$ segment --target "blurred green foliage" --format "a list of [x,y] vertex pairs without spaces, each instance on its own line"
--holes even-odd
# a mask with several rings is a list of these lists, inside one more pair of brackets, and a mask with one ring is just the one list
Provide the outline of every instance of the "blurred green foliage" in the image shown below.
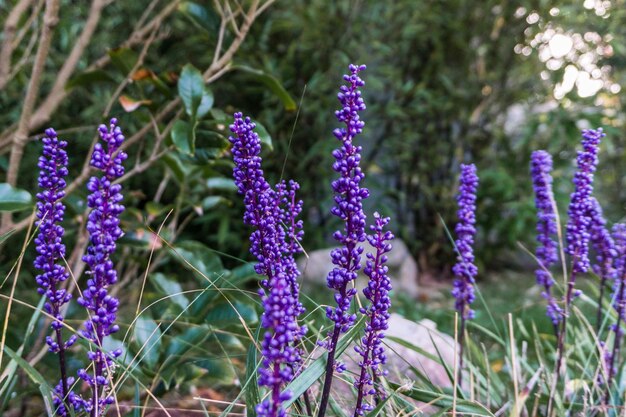
[[[528,45],[535,36],[549,28],[562,27],[565,33],[598,32],[601,36],[612,35],[613,56],[599,57],[598,66],[611,65],[613,80],[623,83],[624,37],[624,1],[613,2],[608,18],[600,17],[579,2],[526,1],[522,3],[492,0],[479,3],[473,0],[376,2],[368,0],[331,2],[317,0],[280,2],[262,25],[254,27],[255,42],[246,44],[247,59],[283,80],[288,90],[302,101],[299,116],[285,117],[274,98],[265,93],[259,100],[240,103],[265,122],[275,139],[274,172],[281,172],[286,157],[285,173],[301,182],[305,200],[307,245],[315,247],[330,244],[329,231],[338,226],[329,213],[332,149],[337,146],[330,132],[337,126],[333,116],[338,80],[349,62],[366,63],[364,95],[368,108],[363,117],[366,127],[362,141],[368,186],[374,191],[366,206],[391,214],[397,234],[409,244],[423,271],[447,274],[454,255],[443,226],[454,227],[455,188],[460,162],[476,162],[481,179],[478,214],[480,230],[478,258],[491,267],[507,267],[501,256],[519,242],[532,243],[535,218],[528,169],[531,150],[545,148],[556,157],[556,179],[565,186],[556,191],[564,218],[575,155],[580,136],[577,122],[586,119],[591,126],[603,125],[609,135],[602,151],[599,179],[601,198],[615,222],[625,201],[621,178],[613,169],[623,161],[623,120],[619,95],[601,91],[605,104],[595,105],[596,98],[579,98],[574,89],[560,101],[553,100],[553,86],[562,81],[563,69],[549,72],[535,50],[528,56],[516,52],[516,45]],[[231,93],[245,83],[234,78]],[[522,111],[521,121],[512,116],[515,109]],[[550,78],[541,79],[542,71]]]

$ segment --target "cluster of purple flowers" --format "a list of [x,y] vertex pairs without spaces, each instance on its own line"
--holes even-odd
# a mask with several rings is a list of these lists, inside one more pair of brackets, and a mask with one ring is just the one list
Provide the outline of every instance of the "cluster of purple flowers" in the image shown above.
[[338,120],[345,124],[345,128],[337,128],[333,133],[341,143],[341,147],[333,151],[333,155],[336,160],[332,168],[341,176],[332,182],[335,203],[330,212],[344,222],[344,230],[335,232],[333,237],[341,246],[331,252],[332,262],[335,266],[326,279],[329,288],[335,290],[336,308],[328,307],[326,314],[336,325],[331,334],[331,339],[327,346],[330,351],[334,350],[340,333],[346,332],[355,322],[356,315],[350,312],[351,301],[357,291],[353,288],[349,288],[349,284],[355,280],[360,266],[361,256],[364,250],[361,244],[366,238],[365,228],[366,216],[363,210],[362,201],[370,195],[368,189],[359,186],[364,177],[360,164],[362,147],[353,145],[354,138],[363,131],[364,123],[359,117],[359,112],[366,109],[359,89],[365,82],[358,75],[366,66],[349,65],[350,74],[343,76],[348,85],[341,86],[338,98],[343,107],[335,113]]
[[[391,219],[381,217],[378,213],[374,213],[375,224],[370,227],[373,233],[367,236],[369,243],[377,251],[373,254],[368,252],[364,274],[369,277],[368,285],[363,291],[366,298],[371,302],[367,308],[361,308],[361,313],[368,317],[369,321],[366,325],[365,334],[361,340],[361,346],[356,346],[355,350],[362,358],[359,363],[361,370],[359,377],[354,384],[357,391],[357,399],[355,415],[363,415],[374,407],[363,401],[365,395],[374,395],[378,392],[374,387],[374,378],[385,374],[380,366],[386,363],[386,357],[382,341],[384,337],[384,331],[388,329],[389,310],[391,303],[389,296],[389,292],[392,288],[390,279],[387,274],[389,269],[385,264],[387,260],[387,254],[393,248],[390,242],[394,237],[392,233],[384,230]],[[385,392],[381,392],[381,398]]]
[[566,305],[570,305],[572,298],[578,294],[574,289],[576,275],[589,271],[590,263],[588,255],[589,247],[591,221],[589,214],[592,207],[593,178],[598,160],[598,150],[601,138],[605,136],[601,128],[596,130],[583,130],[582,150],[578,152],[577,161],[578,168],[574,178],[575,190],[572,194],[568,212],[569,217],[566,230],[567,244],[567,252],[572,260],[572,270],[568,284],[566,299]]
[[344,231],[338,230],[332,236],[341,245],[331,251],[331,260],[334,266],[327,276],[327,286],[335,292],[336,307],[327,306],[326,315],[334,324],[327,341],[320,343],[327,348],[329,354],[321,400],[319,417],[323,417],[329,398],[333,372],[344,372],[345,365],[336,361],[335,350],[340,334],[348,331],[355,322],[357,315],[350,311],[352,299],[358,293],[352,284],[357,277],[361,264],[361,256],[364,250],[362,243],[366,240],[366,216],[363,210],[362,201],[369,196],[369,190],[360,185],[364,178],[360,165],[362,148],[352,142],[361,133],[365,124],[358,114],[366,108],[360,89],[365,84],[358,74],[367,68],[363,65],[350,64],[348,73],[343,78],[346,84],[341,86],[337,97],[343,107],[335,112],[337,120],[346,125],[333,131],[334,136],[341,142],[341,146],[333,151],[334,162],[332,167],[335,172],[339,173],[339,178],[333,181],[331,185],[334,195],[334,205],[330,211],[344,223]]
[[46,341],[50,352],[58,353],[61,377],[60,382],[54,391],[54,403],[57,414],[61,416],[66,416],[68,411],[66,405],[70,399],[70,386],[73,380],[67,377],[65,351],[76,342],[76,336],[72,335],[67,341],[63,340],[62,332],[63,324],[63,306],[71,300],[71,294],[62,286],[70,275],[63,264],[66,250],[62,240],[65,231],[61,225],[64,217],[65,206],[62,202],[65,193],[68,159],[65,149],[67,145],[66,141],[59,139],[54,129],[48,128],[42,140],[43,151],[38,163],[40,171],[38,184],[42,191],[37,194],[37,225],[39,229],[38,235],[35,239],[36,249],[38,255],[33,265],[43,272],[36,277],[39,293],[46,296],[47,301],[44,305],[44,309],[53,319],[51,326],[54,332],[54,337],[47,336]]
[[[265,417],[281,417],[287,415],[281,404],[291,398],[291,393],[280,390],[297,375],[301,360],[301,353],[297,344],[303,337],[306,329],[298,325],[298,317],[304,310],[299,300],[298,271],[294,256],[301,252],[302,220],[296,220],[302,209],[302,202],[296,199],[297,183],[281,181],[273,189],[264,176],[260,158],[261,144],[250,119],[237,112],[230,128],[234,135],[230,139],[235,166],[234,177],[239,193],[243,195],[245,207],[244,223],[255,228],[250,238],[251,252],[257,259],[256,272],[265,277],[261,283],[261,294],[263,306],[262,327],[266,330],[261,349],[263,357],[260,370],[259,385],[267,387],[271,393],[257,408],[257,415]],[[334,233],[334,237],[341,245],[330,254],[335,267],[327,277],[327,286],[335,291],[336,308],[327,307],[327,317],[335,323],[327,341],[322,343],[328,350],[326,379],[319,407],[319,416],[324,417],[333,373],[344,369],[335,363],[335,350],[340,334],[349,330],[356,321],[356,313],[350,312],[351,302],[357,291],[352,285],[361,267],[362,244],[367,238],[376,251],[374,255],[369,253],[364,272],[370,279],[364,294],[371,304],[359,311],[369,318],[365,334],[356,350],[361,356],[361,374],[354,386],[360,391],[355,415],[362,415],[372,407],[364,401],[367,395],[385,395],[374,388],[374,379],[384,373],[380,367],[386,360],[382,340],[388,325],[391,283],[387,273],[387,254],[391,249],[392,233],[384,230],[389,220],[376,213],[372,236],[365,233],[366,219],[361,203],[370,193],[360,185],[364,178],[360,165],[361,148],[352,142],[365,125],[358,115],[366,108],[359,89],[364,83],[359,74],[366,66],[349,65],[350,74],[344,76],[347,85],[341,86],[338,96],[343,108],[336,112],[336,118],[346,126],[332,132],[342,145],[332,153],[336,160],[332,168],[341,175],[332,184],[335,204],[330,212],[344,221],[344,229]]]
[[545,288],[542,295],[548,301],[547,314],[555,327],[555,332],[558,333],[558,325],[562,318],[562,312],[551,291],[554,281],[550,269],[558,260],[557,242],[553,239],[557,233],[557,219],[552,188],[552,158],[548,152],[541,150],[531,153],[531,174],[535,196],[535,204],[537,211],[537,242],[536,257],[539,265],[535,272],[537,283]]
[[82,257],[87,266],[90,277],[78,303],[89,311],[89,317],[81,334],[92,344],[88,357],[93,364],[93,376],[83,369],[78,372],[79,377],[92,387],[92,400],[84,402],[84,407],[94,416],[104,415],[107,406],[113,402],[113,398],[110,394],[110,380],[115,367],[114,359],[123,353],[119,349],[112,352],[105,352],[103,346],[104,338],[118,331],[120,327],[115,323],[119,300],[108,293],[108,287],[117,281],[117,274],[111,256],[115,252],[117,240],[123,235],[119,217],[123,211],[121,185],[113,182],[124,174],[123,162],[128,155],[119,149],[125,139],[116,119],[111,119],[109,128],[102,124],[98,129],[101,139],[106,145],[106,150],[100,142],[96,144],[90,161],[90,165],[103,173],[100,177],[94,176],[89,181],[87,187],[90,192],[87,203],[91,209],[86,227],[90,237],[87,254]]
[[260,138],[254,130],[256,126],[248,117],[244,119],[242,113],[236,113],[234,123],[229,127],[234,135],[230,137],[235,165],[234,176],[239,193],[243,194],[245,207],[244,222],[255,229],[250,238],[251,252],[258,260],[254,270],[266,278],[262,281],[260,293],[263,306],[261,324],[265,331],[262,343],[262,361],[258,385],[268,387],[271,392],[270,397],[257,406],[257,414],[262,417],[282,417],[287,414],[281,404],[291,398],[291,393],[281,391],[283,387],[293,379],[301,360],[300,349],[296,345],[304,335],[306,328],[298,324],[298,317],[305,310],[299,300],[298,270],[293,256],[300,252],[300,241],[303,235],[302,222],[296,219],[302,208],[302,202],[296,199],[298,184],[292,181],[279,183],[274,190],[264,177],[260,158],[261,145]]
[[475,225],[476,195],[479,180],[476,171],[475,164],[462,164],[461,169],[459,191],[457,196],[458,208],[457,215],[458,221],[455,228],[456,236],[457,262],[452,271],[456,277],[452,294],[456,298],[455,307],[463,321],[474,318],[474,312],[470,307],[475,298],[474,285],[478,270],[474,262],[473,244],[476,231]]
[[56,415],[67,416],[72,411],[86,411],[93,417],[104,415],[108,404],[112,403],[112,397],[107,394],[111,375],[115,365],[113,359],[121,354],[120,350],[107,353],[103,352],[102,344],[105,337],[119,330],[115,323],[118,300],[109,295],[107,288],[118,280],[111,256],[117,247],[115,243],[123,234],[119,224],[119,216],[123,211],[121,185],[112,183],[124,174],[122,163],[128,157],[119,149],[124,139],[116,120],[112,118],[110,129],[103,125],[99,127],[100,138],[108,145],[106,151],[100,143],[96,144],[90,161],[91,166],[103,172],[102,178],[92,177],[88,184],[88,205],[91,210],[88,218],[87,229],[90,235],[90,245],[83,260],[87,265],[90,277],[77,303],[89,310],[89,317],[80,335],[93,344],[87,356],[93,364],[93,376],[82,368],[77,374],[92,387],[93,398],[87,401],[70,389],[76,378],[66,376],[65,350],[76,342],[78,335],[73,335],[64,343],[61,332],[63,325],[63,306],[71,299],[71,295],[62,285],[70,275],[61,262],[65,256],[65,247],[62,241],[64,230],[62,225],[65,207],[61,200],[65,195],[68,157],[65,149],[68,143],[59,139],[52,128],[46,130],[43,142],[43,152],[38,165],[40,169],[39,185],[42,190],[38,195],[37,211],[39,234],[35,241],[39,255],[33,265],[44,272],[36,277],[40,293],[46,295],[45,311],[54,318],[51,325],[55,333],[55,338],[46,337],[50,352],[58,353],[62,378],[53,391]]

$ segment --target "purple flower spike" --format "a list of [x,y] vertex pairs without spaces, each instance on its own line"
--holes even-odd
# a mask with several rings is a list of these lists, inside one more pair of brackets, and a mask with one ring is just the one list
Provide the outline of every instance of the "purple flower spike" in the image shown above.
[[108,293],[108,288],[117,282],[117,273],[111,258],[116,248],[116,241],[123,236],[119,217],[123,211],[121,185],[113,183],[124,174],[123,162],[128,155],[119,149],[125,138],[114,117],[108,129],[104,124],[98,128],[101,140],[106,144],[106,150],[100,142],[96,144],[90,161],[90,165],[103,173],[100,177],[92,176],[87,185],[90,192],[87,202],[91,211],[88,217],[87,228],[90,238],[87,254],[82,257],[87,267],[87,273],[90,277],[78,303],[89,311],[89,317],[81,334],[94,345],[88,355],[89,359],[93,364],[93,374],[81,369],[77,374],[92,387],[92,401],[85,400],[83,406],[94,417],[104,415],[107,407],[114,401],[110,393],[110,382],[115,366],[114,359],[121,355],[122,351],[104,352],[102,346],[105,338],[119,330],[119,326],[115,324],[119,301]]
[[578,168],[573,180],[575,189],[571,196],[568,212],[569,218],[566,229],[567,245],[567,252],[572,258],[572,271],[568,285],[566,301],[567,307],[571,302],[574,295],[575,297],[574,286],[577,275],[588,271],[590,264],[588,254],[591,220],[588,214],[592,208],[591,196],[592,197],[594,173],[598,162],[598,150],[601,138],[605,136],[601,128],[594,130],[584,130],[582,134],[582,151],[578,151],[577,162]]
[[53,400],[57,415],[62,416],[70,415],[67,406],[71,404],[71,396],[69,388],[72,384],[68,381],[65,359],[65,351],[76,341],[76,336],[72,336],[65,342],[62,337],[63,319],[62,308],[71,299],[71,295],[63,288],[63,282],[70,276],[63,264],[66,250],[62,240],[64,230],[60,223],[64,219],[65,206],[62,202],[65,193],[68,159],[66,151],[67,142],[59,139],[54,129],[49,128],[42,139],[43,147],[43,152],[39,159],[38,166],[40,171],[38,184],[42,191],[37,194],[37,225],[39,229],[38,235],[35,239],[36,249],[38,255],[33,265],[43,272],[36,277],[39,294],[45,295],[47,299],[43,309],[54,318],[51,324],[55,337],[47,336],[46,341],[50,352],[58,353],[61,377],[61,381],[53,392]]
[[474,164],[461,165],[460,184],[457,198],[458,206],[457,216],[458,220],[455,230],[457,235],[456,246],[458,252],[457,263],[453,268],[453,272],[456,277],[452,294],[456,298],[455,307],[461,316],[462,320],[473,319],[474,313],[470,306],[475,299],[474,288],[475,279],[478,270],[474,262],[473,245],[476,232],[475,224],[476,194],[479,180],[476,173],[476,168]]
[[332,168],[341,175],[332,183],[335,205],[330,212],[345,222],[344,231],[335,231],[333,238],[342,245],[331,253],[332,262],[335,266],[326,279],[328,287],[336,291],[335,299],[337,308],[327,307],[327,315],[335,324],[338,331],[332,332],[331,340],[327,347],[331,351],[335,347],[339,333],[344,333],[355,323],[356,315],[349,312],[352,299],[357,291],[353,288],[348,288],[349,284],[356,279],[364,246],[359,244],[366,240],[365,228],[366,218],[361,201],[369,196],[369,191],[359,185],[364,178],[360,165],[362,147],[353,145],[354,138],[363,130],[364,122],[359,119],[359,112],[366,109],[359,88],[365,84],[358,75],[366,66],[349,65],[351,74],[343,76],[348,85],[341,86],[338,98],[343,107],[335,113],[338,120],[345,123],[346,127],[337,129],[332,133],[341,141],[342,146],[332,152],[336,160]]
[[275,191],[268,183],[261,168],[261,140],[254,131],[256,125],[248,118],[244,119],[241,113],[234,113],[234,123],[229,127],[234,135],[230,137],[235,165],[234,176],[239,193],[244,195],[245,210],[244,223],[255,228],[250,238],[251,252],[258,260],[254,270],[267,278],[262,280],[260,293],[263,306],[261,324],[265,331],[261,347],[263,357],[259,373],[259,385],[270,388],[270,396],[256,407],[258,417],[283,417],[287,415],[282,403],[292,398],[290,393],[281,392],[282,388],[292,380],[301,362],[300,350],[295,346],[304,336],[306,328],[298,325],[298,317],[304,310],[299,300],[298,270],[293,256],[301,251],[299,243],[302,237],[302,222],[296,219],[302,208],[302,202],[296,199],[297,183],[293,182],[278,184]]
[[588,214],[591,222],[590,231],[590,236],[591,244],[596,256],[595,261],[592,266],[594,273],[600,277],[600,290],[596,323],[596,329],[599,330],[601,325],[603,314],[603,308],[602,304],[604,297],[604,293],[606,282],[615,279],[614,260],[616,256],[615,244],[611,235],[606,226],[606,220],[604,219],[602,209],[597,199],[591,197],[591,208]]
[[531,158],[531,173],[535,195],[535,203],[537,211],[537,242],[536,257],[539,263],[539,268],[535,271],[537,283],[545,288],[542,295],[548,301],[547,314],[555,327],[555,332],[558,333],[558,325],[562,318],[562,312],[550,290],[554,283],[550,269],[558,260],[557,243],[553,238],[557,233],[556,213],[554,206],[554,198],[552,190],[552,157],[546,151],[540,150],[532,153]]
[[620,345],[623,332],[621,329],[621,322],[626,320],[626,224],[615,224],[612,232],[615,246],[616,256],[614,265],[616,277],[614,285],[613,306],[617,315],[617,322],[609,327],[615,334],[614,342],[611,354],[607,356],[609,365],[607,370],[608,376],[608,381],[607,388],[611,389],[610,383],[612,378],[617,374],[617,361],[620,356]]
[[333,170],[340,174],[339,178],[333,181],[331,185],[334,192],[334,203],[331,213],[344,221],[344,229],[336,231],[332,236],[341,246],[331,251],[331,260],[335,266],[327,277],[327,286],[335,291],[336,307],[327,307],[326,316],[335,323],[329,334],[329,340],[319,343],[325,346],[329,353],[324,384],[319,407],[320,411],[318,417],[324,417],[329,398],[333,375],[336,370],[339,374],[346,368],[343,364],[336,362],[335,350],[340,334],[349,331],[356,319],[356,314],[350,312],[351,302],[357,291],[351,284],[356,279],[364,247],[360,244],[366,240],[365,228],[366,218],[361,202],[370,195],[368,189],[359,186],[364,177],[360,164],[362,147],[353,145],[353,140],[362,132],[364,125],[358,114],[366,108],[360,89],[365,83],[359,76],[359,72],[367,68],[363,65],[358,66],[351,64],[349,68],[350,73],[342,77],[347,84],[341,86],[337,97],[343,107],[334,113],[338,121],[344,123],[345,127],[333,130],[333,134],[341,143],[341,147],[333,151],[334,162]]
[[[367,236],[369,243],[377,250],[375,254],[368,253],[364,272],[369,278],[368,286],[363,290],[365,296],[370,302],[368,309],[362,308],[361,312],[369,318],[365,330],[365,334],[361,341],[361,345],[354,348],[363,357],[359,363],[361,370],[359,378],[354,384],[358,394],[356,406],[355,415],[364,415],[374,407],[363,400],[366,395],[373,395],[377,393],[374,387],[374,378],[385,374],[381,367],[387,361],[382,340],[384,336],[384,331],[388,329],[389,309],[391,304],[389,294],[392,288],[390,280],[388,276],[387,258],[386,254],[393,248],[389,241],[395,238],[390,231],[383,231],[390,219],[381,217],[378,213],[374,213],[375,223],[371,228],[374,234]],[[385,392],[380,392],[381,398]]]
[[613,261],[616,256],[615,244],[611,235],[606,227],[606,221],[603,215],[602,209],[596,198],[591,197],[591,208],[589,215],[591,224],[590,231],[590,238],[592,247],[596,255],[596,261],[593,265],[592,270],[604,280],[613,279],[614,275]]

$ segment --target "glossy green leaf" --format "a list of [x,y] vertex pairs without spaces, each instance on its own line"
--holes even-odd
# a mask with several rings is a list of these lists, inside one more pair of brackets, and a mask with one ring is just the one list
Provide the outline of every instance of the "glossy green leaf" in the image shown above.
[[180,294],[183,290],[179,283],[169,278],[162,273],[155,273],[151,275],[149,279],[153,284],[159,291],[159,292],[165,296],[170,296],[169,300],[174,303],[182,309],[186,309],[189,304],[189,301],[185,295]]
[[[219,196],[211,196],[204,198],[202,201],[202,206],[203,210],[210,210],[220,205],[225,204],[229,204],[230,202],[229,200],[223,197]],[[1,236],[0,238],[0,243],[1,241]]]
[[117,48],[109,51],[109,56],[113,65],[120,70],[121,73],[126,76],[131,72],[137,62],[139,58],[138,54],[130,48]]
[[190,64],[186,64],[182,71],[178,83],[178,92],[184,104],[186,113],[194,120],[201,118],[209,112],[213,105],[214,99],[212,91],[206,87],[201,72]]
[[200,28],[209,36],[213,37],[219,28],[220,23],[220,19],[213,9],[204,6],[195,2],[189,1],[183,1],[179,6],[179,11],[185,15],[196,27]]
[[229,178],[221,177],[215,177],[207,180],[207,186],[210,190],[215,191],[237,191],[237,187],[233,179]]
[[159,360],[161,345],[161,330],[155,321],[147,317],[140,316],[135,323],[133,332],[135,341],[139,346],[141,350],[140,356],[142,363],[151,368],[155,366]]
[[30,208],[32,204],[32,197],[27,191],[15,188],[6,183],[0,183],[0,211],[5,211],[12,212],[24,210]]
[[188,154],[193,155],[195,151],[195,130],[191,124],[182,120],[178,120],[174,123],[171,134],[173,143],[180,152]]
[[266,145],[269,149],[271,151],[274,149],[272,139],[266,128],[260,123],[257,121],[255,121],[256,127],[255,131],[258,135],[260,139],[262,144]]
[[[187,269],[196,269],[202,274],[210,280],[213,281],[225,273],[220,257],[212,250],[200,242],[194,241],[185,241],[178,243],[175,247],[175,253],[172,255]],[[206,280],[202,277],[201,282],[208,284]]]
[[191,359],[189,358],[185,358],[185,354],[191,349],[199,345],[213,333],[208,326],[203,325],[201,326],[195,326],[187,329],[181,334],[171,338],[168,346],[166,352],[167,361],[173,361],[179,364],[182,360]]
[[254,308],[247,304],[236,301],[231,303],[223,301],[214,306],[208,311],[204,317],[204,322],[216,328],[220,328],[232,325],[238,325],[241,323],[240,316],[247,325],[255,325],[258,321],[258,316]]
[[76,87],[90,87],[96,84],[101,83],[110,82],[114,82],[114,80],[111,76],[109,72],[101,69],[96,70],[83,72],[72,78],[66,83],[65,87],[66,91]]
[[243,72],[249,75],[253,79],[262,83],[282,101],[285,110],[291,111],[296,110],[297,106],[295,101],[280,82],[280,81],[271,75],[261,70],[256,69],[243,65],[234,65],[232,68]]

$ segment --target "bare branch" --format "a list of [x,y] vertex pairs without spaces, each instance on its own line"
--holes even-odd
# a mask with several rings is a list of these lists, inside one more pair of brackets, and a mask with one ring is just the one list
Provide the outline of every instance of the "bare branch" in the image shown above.
[[[132,33],[128,39],[120,47],[125,48],[129,48],[145,41],[146,37],[150,35],[154,29],[160,27],[164,19],[174,12],[181,0],[175,0],[170,3],[156,16],[147,24],[138,30]],[[67,80],[60,86],[55,95],[54,99],[49,97],[42,105],[38,107],[32,118],[29,128],[31,130],[38,128],[48,121],[58,106],[69,93],[64,87]],[[102,68],[110,62],[110,57],[108,54],[103,56],[94,63],[88,67],[88,71]]]
[[[6,180],[8,184],[15,186],[17,181],[17,175],[23,154],[23,150],[28,138],[29,123],[39,91],[41,77],[49,51],[55,26],[58,24],[59,0],[47,0],[43,26],[35,60],[28,85],[20,118],[17,130],[14,134]],[[7,227],[12,221],[11,213],[3,214],[2,221],[3,226]]]
[[[79,37],[76,41],[70,53],[55,78],[54,85],[44,101],[38,108],[35,114],[29,124],[29,130],[35,126],[39,126],[48,121],[50,115],[55,110],[66,95],[65,90],[65,86],[75,70],[77,65],[92,37],[100,20],[102,9],[108,4],[107,0],[93,0],[88,16],[83,29]],[[49,117],[43,118],[44,115]]]
[[19,20],[22,15],[31,4],[32,0],[20,0],[13,8],[9,14],[5,22],[3,34],[3,39],[2,46],[0,50],[0,91],[5,86],[10,72],[11,58],[14,47],[13,42]]

